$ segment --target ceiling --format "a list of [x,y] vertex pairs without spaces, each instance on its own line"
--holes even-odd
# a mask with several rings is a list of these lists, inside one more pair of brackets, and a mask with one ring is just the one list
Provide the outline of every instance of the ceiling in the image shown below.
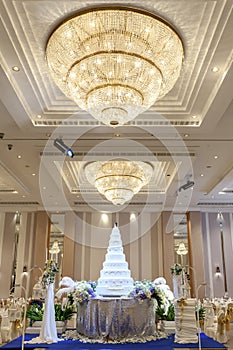
[[[45,56],[46,41],[53,30],[65,17],[82,8],[104,4],[113,4],[113,1],[84,1],[0,0],[1,21],[0,26],[1,47],[0,54],[0,133],[3,133],[0,142],[0,210],[39,210],[44,208],[49,212],[56,212],[68,210],[138,211],[173,210],[179,212],[190,210],[202,210],[213,208],[222,210],[233,206],[233,163],[232,158],[233,136],[233,70],[232,66],[233,50],[233,27],[232,0],[166,0],[132,1],[118,0],[117,4],[143,8],[162,17],[172,25],[182,38],[185,52],[181,74],[173,89],[163,98],[129,124],[121,127],[113,128],[102,125],[63,94],[50,77]],[[132,202],[122,207],[115,207],[107,202],[86,179],[83,169],[89,161],[122,158],[149,161],[154,167],[154,173],[148,186],[133,198]],[[53,144],[54,138],[63,138],[64,142],[71,147],[75,154],[72,159],[64,156]],[[179,188],[189,180],[194,181],[194,187],[184,190]],[[14,71],[12,67],[19,67],[19,71]]]

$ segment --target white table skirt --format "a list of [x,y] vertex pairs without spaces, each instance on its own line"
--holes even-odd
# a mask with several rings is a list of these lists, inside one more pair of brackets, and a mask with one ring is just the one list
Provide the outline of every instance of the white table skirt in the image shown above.
[[140,303],[137,299],[121,298],[95,298],[77,305],[77,332],[82,335],[86,336],[93,339],[104,339],[119,340],[124,338],[141,337],[151,336],[156,334],[155,319],[155,300],[144,300]]

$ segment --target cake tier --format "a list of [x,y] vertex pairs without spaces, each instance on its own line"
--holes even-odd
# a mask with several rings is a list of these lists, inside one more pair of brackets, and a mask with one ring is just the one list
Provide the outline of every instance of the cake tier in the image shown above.
[[107,296],[115,296],[128,295],[131,291],[133,288],[133,279],[131,278],[122,278],[116,279],[118,278],[107,277],[109,278],[99,278],[97,286],[96,291],[98,295]]
[[115,277],[117,281],[118,278],[122,278],[127,277],[125,278],[130,278],[131,274],[129,270],[108,270],[105,269],[101,270],[100,274],[100,278],[104,278]]
[[120,247],[108,247],[107,250],[108,253],[113,253],[111,252],[115,253],[113,252],[117,253],[121,253],[122,255],[123,251],[123,248],[119,246]]
[[128,296],[130,293],[132,289],[132,287],[127,286],[129,287],[117,288],[110,288],[106,287],[102,286],[104,287],[97,287],[97,294],[104,297],[115,297]]
[[99,286],[103,286],[111,288],[116,287],[133,286],[133,280],[130,276],[129,278],[125,277],[119,278],[112,277],[108,277],[106,278],[99,278],[98,281],[97,287]]
[[119,238],[115,237],[111,237],[109,241],[109,246],[122,246],[122,242],[120,238],[119,236]]
[[125,261],[125,254],[121,253],[107,253],[105,256],[105,260],[109,262],[118,262]]
[[126,261],[122,262],[115,262],[109,261],[105,261],[103,264],[103,269],[118,270],[127,270],[128,268],[128,263]]

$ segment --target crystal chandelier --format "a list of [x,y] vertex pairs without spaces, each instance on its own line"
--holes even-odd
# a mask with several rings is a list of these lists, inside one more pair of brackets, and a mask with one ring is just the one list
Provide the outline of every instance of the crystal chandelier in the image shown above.
[[99,192],[105,196],[107,200],[111,201],[115,205],[122,205],[131,200],[134,195],[139,192],[141,188],[149,182],[152,175],[153,169],[151,165],[147,163],[138,161],[116,160],[113,160],[104,162],[97,161],[86,165],[85,169],[85,173],[87,178],[89,182],[95,186]]
[[125,7],[112,7],[97,8],[85,10],[64,21],[51,35],[46,45],[46,55],[49,69],[54,80],[63,93],[75,101],[81,109],[88,111],[93,117],[107,125],[115,126],[125,124],[147,109],[171,90],[179,77],[183,58],[183,46],[180,38],[170,25],[160,18],[141,9],[133,9]]
[[52,245],[51,249],[49,250],[50,254],[58,254],[60,251],[59,244],[57,240],[55,240]]
[[179,255],[185,255],[189,252],[188,251],[185,246],[184,242],[180,242],[179,245],[178,249],[176,253]]

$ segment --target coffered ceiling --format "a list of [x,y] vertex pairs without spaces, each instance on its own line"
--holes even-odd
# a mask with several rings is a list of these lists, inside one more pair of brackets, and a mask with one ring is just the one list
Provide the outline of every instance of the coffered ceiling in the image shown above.
[[[0,142],[0,206],[2,210],[24,206],[25,210],[32,207],[36,209],[46,207],[47,211],[71,210],[116,210],[108,204],[85,179],[83,168],[87,162],[100,159],[121,158],[144,160],[151,162],[156,170],[148,187],[134,197],[133,202],[121,210],[132,210],[147,206],[148,210],[153,210],[153,206],[178,211],[208,207],[221,208],[231,206],[233,202],[232,187],[232,166],[233,124],[232,85],[233,29],[232,0],[169,0],[131,1],[119,0],[116,4],[143,8],[165,19],[176,29],[182,39],[185,53],[181,74],[173,89],[146,112],[138,116],[135,120],[123,127],[111,128],[102,125],[63,94],[52,80],[48,70],[45,54],[46,43],[53,29],[68,16],[78,10],[99,5],[112,5],[113,1],[84,1],[0,0],[1,21],[0,26],[0,59],[1,63],[0,74],[0,130],[4,135]],[[75,152],[74,159],[67,158],[54,147],[53,142],[55,138],[62,138]],[[195,182],[194,189],[178,190],[190,178]]]

